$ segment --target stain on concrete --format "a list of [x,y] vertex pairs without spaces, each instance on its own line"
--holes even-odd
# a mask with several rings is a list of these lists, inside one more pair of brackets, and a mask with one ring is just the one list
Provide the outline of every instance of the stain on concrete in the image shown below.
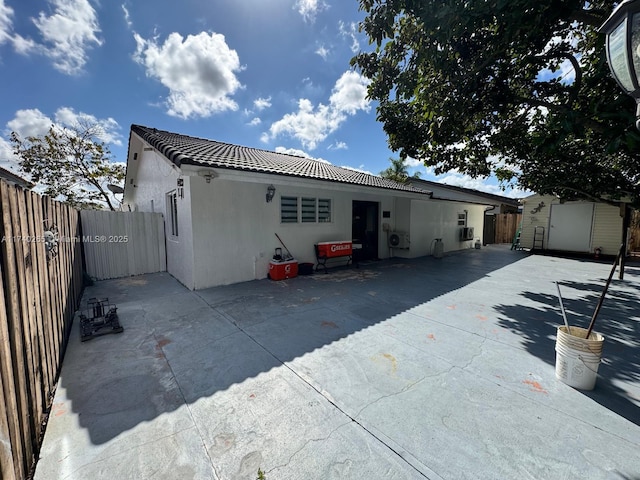
[[52,406],[51,412],[54,416],[58,417],[64,415],[67,411],[64,403],[54,403]]
[[253,451],[244,456],[240,463],[239,469],[235,477],[238,480],[242,480],[251,479],[255,478],[258,470],[263,462],[263,459],[261,453],[257,451]]
[[528,385],[530,386],[530,390],[536,392],[541,393],[548,394],[548,391],[544,389],[540,383],[536,381],[530,380],[524,380],[523,383]]
[[217,456],[222,454],[228,451],[235,446],[236,436],[231,433],[222,433],[214,437],[214,443],[209,450],[212,455]]
[[433,334],[429,334],[428,333],[427,338],[433,341],[435,341],[435,335]]
[[487,321],[488,319],[488,317],[484,315],[476,315],[476,318],[481,321]]
[[384,363],[391,366],[391,374],[395,374],[397,370],[397,359],[392,355],[388,353],[383,353],[372,357],[372,360],[377,363]]
[[340,328],[334,322],[330,321],[322,321],[321,323],[321,327],[326,328],[333,328],[335,329]]

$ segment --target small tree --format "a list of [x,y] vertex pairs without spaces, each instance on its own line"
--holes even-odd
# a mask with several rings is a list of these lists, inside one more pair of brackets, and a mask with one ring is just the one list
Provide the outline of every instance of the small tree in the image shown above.
[[45,194],[58,199],[76,208],[86,208],[101,209],[106,207],[111,210],[116,210],[117,200],[106,187],[110,184],[120,185],[125,177],[125,168],[123,164],[113,163],[109,148],[99,139],[102,132],[100,126],[79,124],[75,127],[64,127],[52,126],[46,135],[29,137],[22,139],[15,131],[10,134],[15,153],[18,157],[21,170],[31,176],[32,181],[44,187]]
[[[409,177],[409,175],[407,167],[403,160],[401,159],[390,157],[389,160],[391,162],[391,166],[379,173],[381,177],[401,183],[406,183]],[[415,178],[420,178],[420,172],[416,172],[410,177]]]

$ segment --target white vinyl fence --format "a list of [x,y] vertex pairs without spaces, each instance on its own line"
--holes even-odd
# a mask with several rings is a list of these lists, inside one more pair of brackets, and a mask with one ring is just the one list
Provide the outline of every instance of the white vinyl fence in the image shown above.
[[92,279],[100,280],[166,271],[166,255],[163,217],[161,213],[133,212],[119,212],[92,210],[82,210],[80,213],[85,264],[87,273]]

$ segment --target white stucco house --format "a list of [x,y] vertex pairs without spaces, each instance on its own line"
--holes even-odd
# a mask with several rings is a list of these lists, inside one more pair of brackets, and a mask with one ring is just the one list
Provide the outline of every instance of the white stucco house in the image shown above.
[[[316,262],[314,244],[319,242],[349,240],[363,246],[359,253],[360,260],[395,257],[412,258],[431,254],[435,239],[442,239],[445,252],[475,247],[473,241],[481,239],[486,204],[433,199],[428,191],[315,160],[193,137],[132,124],[129,141],[124,206],[131,211],[161,212],[165,215],[167,271],[191,290],[267,277],[275,247],[281,247],[277,233],[298,262]],[[391,233],[397,233],[402,242],[392,249],[388,240]],[[460,238],[466,232],[468,240]]]
[[523,207],[523,215],[520,239],[520,246],[534,250],[546,250],[594,254],[597,248],[602,255],[616,255],[626,234],[623,230],[624,215],[627,204],[623,202],[619,205],[598,202],[582,201],[563,201],[556,196],[535,194],[521,200]]

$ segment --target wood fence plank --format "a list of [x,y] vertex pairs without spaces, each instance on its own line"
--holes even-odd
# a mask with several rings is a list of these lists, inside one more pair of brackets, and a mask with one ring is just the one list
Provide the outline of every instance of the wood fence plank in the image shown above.
[[[46,362],[48,373],[47,395],[50,399],[54,390],[56,378],[57,366],[52,354],[55,350],[55,334],[51,327],[52,323],[50,307],[51,301],[49,291],[49,279],[48,266],[46,258],[46,248],[44,244],[36,244],[36,251],[37,249],[36,263],[40,285],[40,294],[41,296],[40,309],[46,352]],[[38,195],[31,193],[31,198],[34,223],[43,236],[45,229],[44,214],[42,198]]]
[[38,222],[39,217],[36,213],[40,202],[34,202],[34,193],[30,191],[24,191],[26,207],[29,215],[27,215],[30,235],[38,240],[31,243],[30,248],[31,261],[29,267],[31,270],[33,284],[34,306],[34,310],[38,340],[40,351],[39,359],[42,375],[43,400],[45,408],[49,406],[49,400],[53,382],[51,365],[47,354],[49,347],[46,325],[43,315],[43,305],[45,298],[41,286],[41,277],[40,260],[45,253],[43,240],[44,236],[44,230],[41,223]]
[[2,180],[0,186],[0,196],[2,203],[3,237],[6,241],[2,250],[7,298],[7,317],[8,333],[12,347],[13,375],[15,379],[16,403],[16,414],[19,420],[20,428],[20,437],[14,441],[21,443],[20,471],[19,476],[24,477],[32,462],[33,450],[32,440],[33,436],[30,426],[28,390],[28,380],[26,376],[26,366],[24,358],[24,351],[18,281],[16,269],[16,256],[12,225],[12,216],[16,213],[11,211],[10,198],[10,187]]
[[29,373],[31,389],[30,398],[32,425],[36,443],[40,436],[42,428],[41,415],[43,411],[43,390],[40,357],[40,346],[37,328],[33,287],[34,283],[31,266],[31,246],[36,240],[28,228],[26,204],[23,188],[14,188],[13,191],[16,197],[17,218],[14,224],[22,235],[22,240],[19,244],[17,262],[17,267],[19,275],[23,308],[24,340],[29,360]]
[[[52,341],[52,350],[50,353],[51,358],[56,371],[60,362],[60,358],[59,354],[61,342],[61,334],[57,317],[57,299],[55,261],[48,253],[46,259],[46,268],[47,280],[46,288],[49,294],[49,301],[47,306],[49,321],[49,329],[51,333]],[[54,219],[52,210],[51,199],[48,197],[42,197],[43,227],[47,229],[53,228],[54,224]]]
[[31,436],[31,444],[34,445],[39,437],[39,425],[38,412],[42,406],[42,398],[39,394],[39,387],[36,375],[38,367],[36,363],[37,352],[34,348],[33,341],[31,311],[28,296],[28,283],[25,266],[25,249],[29,240],[22,221],[25,213],[20,206],[21,188],[13,186],[9,190],[9,198],[11,210],[13,234],[16,239],[13,244],[15,255],[16,276],[18,284],[18,294],[20,305],[20,317],[23,348],[25,360],[25,369],[27,405],[27,415],[29,423],[29,429]]
[[[45,197],[7,185],[4,181],[0,181],[0,233],[5,241],[0,244],[1,263],[0,268],[0,479],[5,480],[26,479],[35,463],[41,437],[42,419],[52,399],[73,320],[83,288],[81,244],[72,238],[80,233],[79,215],[76,210]],[[42,239],[45,228],[58,225],[60,237],[57,256],[47,259],[47,252]]]
[[0,393],[0,471],[2,480],[13,480],[25,477],[21,461],[23,455],[22,450],[22,443],[20,439],[20,428],[18,417],[15,413],[18,409],[13,371],[12,353],[5,302],[3,272],[0,264]]

